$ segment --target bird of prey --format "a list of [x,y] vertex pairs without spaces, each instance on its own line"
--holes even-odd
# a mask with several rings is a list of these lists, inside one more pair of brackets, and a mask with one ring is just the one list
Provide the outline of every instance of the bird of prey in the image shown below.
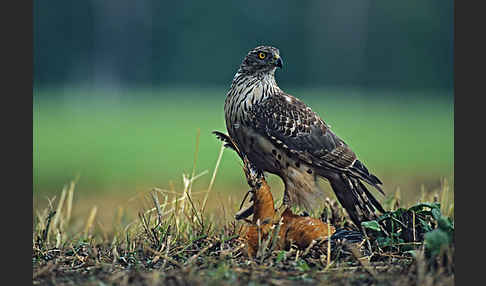
[[244,153],[254,166],[262,171],[278,175],[283,180],[285,187],[283,203],[288,206],[298,206],[308,210],[316,209],[322,201],[323,193],[317,183],[317,178],[321,177],[328,180],[338,200],[348,213],[353,222],[360,228],[360,222],[376,218],[376,210],[384,212],[383,208],[362,182],[370,184],[383,194],[381,187],[382,183],[375,175],[371,174],[362,162],[358,160],[356,155],[346,143],[331,131],[330,127],[309,107],[300,100],[280,89],[275,80],[275,70],[283,67],[283,61],[277,48],[269,46],[259,46],[250,51],[243,60],[234,77],[224,105],[226,126],[229,134],[242,153]]

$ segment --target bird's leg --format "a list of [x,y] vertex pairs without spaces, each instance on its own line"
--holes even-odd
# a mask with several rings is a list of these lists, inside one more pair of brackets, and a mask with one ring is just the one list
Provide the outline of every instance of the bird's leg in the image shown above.
[[254,198],[253,196],[255,191],[254,190],[253,188],[252,188],[248,190],[248,191],[245,195],[240,205],[240,210],[236,213],[235,218],[235,219],[239,220],[241,219],[245,219],[254,213],[254,203],[251,203],[251,205],[247,207],[243,208],[243,205],[246,200],[246,199],[251,192],[252,196],[250,199],[250,202],[253,202]]
[[290,207],[292,205],[289,192],[289,182],[287,182],[285,178],[282,178],[284,183],[284,192],[283,196],[282,205],[288,206]]
[[290,205],[290,200],[287,189],[285,186],[283,199],[282,204],[283,205]]

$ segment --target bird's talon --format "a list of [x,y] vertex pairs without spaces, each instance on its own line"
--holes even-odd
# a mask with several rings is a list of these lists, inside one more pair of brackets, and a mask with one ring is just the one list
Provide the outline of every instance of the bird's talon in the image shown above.
[[251,215],[253,214],[254,210],[254,206],[252,203],[251,205],[242,209],[236,213],[235,218],[237,220],[245,219]]

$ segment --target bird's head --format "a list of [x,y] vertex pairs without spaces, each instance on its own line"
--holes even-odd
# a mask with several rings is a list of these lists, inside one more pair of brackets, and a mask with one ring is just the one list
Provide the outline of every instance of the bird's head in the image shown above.
[[280,56],[280,52],[277,48],[269,46],[259,46],[250,51],[244,59],[240,67],[242,71],[249,74],[264,73],[274,73],[275,69],[278,67],[282,68],[283,62]]

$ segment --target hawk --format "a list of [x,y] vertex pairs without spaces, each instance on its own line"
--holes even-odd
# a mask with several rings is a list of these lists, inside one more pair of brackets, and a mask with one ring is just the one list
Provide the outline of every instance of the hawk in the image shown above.
[[233,79],[225,101],[224,109],[226,125],[229,134],[242,153],[244,153],[254,166],[262,171],[277,175],[283,180],[285,187],[283,205],[296,206],[309,210],[313,209],[322,202],[323,194],[317,183],[318,176],[328,180],[340,204],[345,208],[353,222],[359,227],[362,221],[376,218],[375,210],[384,211],[381,205],[373,196],[363,183],[368,183],[384,194],[380,186],[382,182],[370,172],[346,143],[331,131],[330,127],[309,107],[300,100],[280,89],[275,80],[275,72],[277,68],[282,68],[283,62],[278,49],[270,46],[259,46],[250,51],[243,60]]

